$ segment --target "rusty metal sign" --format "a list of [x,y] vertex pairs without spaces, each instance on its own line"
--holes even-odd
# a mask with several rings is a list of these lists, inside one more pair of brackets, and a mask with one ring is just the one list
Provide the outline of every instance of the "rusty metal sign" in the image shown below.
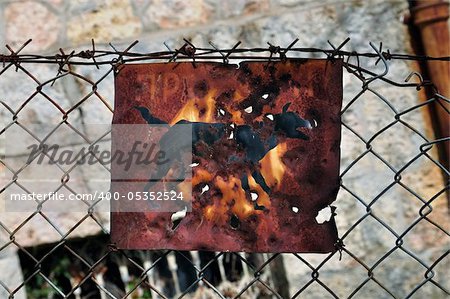
[[[189,167],[190,196],[188,200],[192,207],[191,212],[136,212],[116,211],[112,213],[112,240],[121,249],[164,249],[261,252],[307,252],[324,253],[336,250],[337,232],[334,220],[334,208],[329,205],[335,200],[339,187],[340,136],[340,112],[342,100],[342,60],[288,59],[280,62],[243,62],[238,65],[215,63],[196,63],[126,64],[117,72],[115,80],[115,108],[113,124],[166,124],[170,129],[160,138],[176,143],[176,137],[170,137],[174,126],[184,123],[191,126],[192,163]],[[111,189],[127,189],[126,185],[113,181]],[[327,208],[332,216],[328,219],[319,220]],[[113,133],[113,144],[125,136]],[[172,172],[169,165],[161,174],[165,176]],[[126,137],[133,140],[133,133]]]

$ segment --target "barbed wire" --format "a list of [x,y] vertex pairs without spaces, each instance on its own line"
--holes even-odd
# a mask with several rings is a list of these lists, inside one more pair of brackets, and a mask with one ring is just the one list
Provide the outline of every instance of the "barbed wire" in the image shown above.
[[[137,39],[120,52],[113,44],[108,43],[112,50],[99,50],[96,46],[94,39],[91,40],[92,48],[88,50],[83,50],[76,52],[74,50],[67,54],[60,48],[60,53],[52,55],[20,54],[26,46],[31,43],[32,39],[28,40],[15,51],[8,45],[9,54],[0,54],[0,59],[4,69],[13,65],[17,68],[21,63],[34,64],[59,64],[58,74],[69,71],[71,65],[93,65],[97,67],[104,65],[112,65],[115,71],[121,64],[126,63],[149,61],[163,61],[167,62],[190,61],[195,64],[196,61],[205,60],[221,61],[226,64],[233,60],[260,60],[277,61],[287,59],[287,52],[309,54],[313,53],[325,55],[328,59],[344,59],[344,65],[348,70],[361,79],[365,80],[364,73],[374,77],[378,76],[360,65],[360,57],[376,58],[375,66],[381,61],[385,62],[391,60],[432,61],[450,61],[450,56],[444,57],[432,57],[424,55],[415,55],[391,53],[389,49],[384,51],[382,42],[380,42],[378,49],[370,42],[374,52],[368,52],[362,53],[354,51],[349,52],[341,49],[351,40],[347,38],[336,47],[328,40],[331,49],[309,48],[295,48],[298,38],[291,42],[289,46],[285,48],[268,43],[268,48],[239,48],[241,41],[237,42],[234,46],[228,49],[219,49],[210,41],[211,48],[197,47],[187,39],[183,39],[184,43],[179,49],[172,50],[165,42],[168,51],[162,51],[147,53],[132,52],[131,49],[138,44]],[[395,86],[416,87],[419,91],[422,87],[431,86],[437,92],[436,87],[429,80],[425,80],[416,72],[414,72],[420,80],[416,83],[408,83],[410,76],[402,82],[396,82],[381,76],[377,78]],[[356,64],[350,63],[351,58],[356,59]],[[255,53],[264,55],[249,55]]]
[[[330,58],[356,57],[377,58],[377,64],[380,59],[379,53],[370,52],[362,53],[354,51],[346,51],[341,49],[351,40],[347,38],[340,45],[336,47],[328,40],[331,49],[311,48],[293,47],[299,41],[296,39],[287,47],[276,46],[268,42],[268,47],[244,48],[239,48],[242,42],[237,42],[233,47],[220,49],[210,42],[211,48],[198,47],[188,40],[184,39],[184,44],[178,49],[173,50],[165,44],[168,50],[155,52],[146,53],[132,52],[131,50],[138,42],[137,40],[130,44],[125,50],[121,51],[117,50],[113,44],[109,44],[112,50],[100,50],[96,48],[95,41],[92,39],[92,48],[88,50],[82,50],[77,52],[72,51],[67,55],[62,48],[59,53],[52,55],[19,54],[25,47],[32,42],[31,38],[15,51],[9,45],[5,47],[11,52],[7,54],[0,54],[0,60],[3,64],[10,63],[16,64],[25,63],[38,63],[70,65],[103,65],[108,64],[113,65],[119,62],[133,62],[153,60],[165,60],[168,62],[173,62],[179,60],[191,60],[195,59],[216,60],[222,60],[226,63],[233,59],[237,60],[244,59],[259,59],[280,60],[288,58],[287,53],[316,53],[323,54]],[[404,60],[427,61],[450,61],[450,56],[444,57],[434,57],[423,55],[418,55],[391,53],[389,49],[384,51],[381,42],[378,50],[386,60]],[[251,53],[263,54],[263,56],[245,55]]]

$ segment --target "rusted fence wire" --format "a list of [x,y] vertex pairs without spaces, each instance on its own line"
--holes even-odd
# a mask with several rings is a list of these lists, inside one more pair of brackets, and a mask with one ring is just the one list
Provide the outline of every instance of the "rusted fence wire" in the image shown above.
[[[42,137],[28,128],[32,114],[24,112],[37,96],[54,108],[49,116],[57,121],[55,127],[67,126],[91,144],[95,143],[73,122],[91,109],[105,110],[110,119],[113,112],[111,94],[104,87],[113,88],[105,83],[123,63],[144,62],[167,62],[190,61],[194,64],[206,60],[226,63],[242,60],[263,60],[268,62],[296,57],[318,57],[344,60],[344,77],[357,83],[358,89],[344,95],[344,106],[342,110],[342,130],[348,142],[360,145],[358,152],[346,155],[345,143],[342,148],[343,156],[349,157],[341,165],[341,187],[336,205],[340,238],[337,244],[338,251],[328,255],[276,254],[259,254],[164,251],[135,251],[121,250],[109,242],[109,226],[96,212],[96,202],[86,206],[86,213],[64,230],[51,214],[45,211],[46,200],[37,204],[35,210],[13,226],[7,220],[6,212],[0,213],[0,229],[6,238],[0,238],[0,254],[12,247],[18,251],[22,267],[22,281],[13,285],[0,279],[0,290],[10,298],[21,298],[24,288],[29,298],[328,298],[366,298],[370,295],[377,298],[422,298],[424,294],[431,294],[437,298],[450,296],[448,269],[450,257],[450,239],[448,211],[441,211],[447,205],[435,206],[449,191],[449,169],[436,158],[435,147],[449,141],[449,137],[436,139],[421,129],[427,125],[413,123],[408,117],[417,112],[426,113],[429,106],[441,105],[445,110],[450,101],[434,89],[433,85],[414,72],[399,81],[389,76],[390,64],[396,61],[415,60],[433,60],[450,61],[449,57],[432,57],[397,54],[371,44],[371,52],[363,53],[343,50],[349,39],[337,46],[330,43],[329,49],[296,48],[297,39],[285,48],[269,44],[264,48],[242,48],[239,42],[229,49],[218,49],[212,42],[208,48],[197,47],[186,39],[179,49],[149,53],[132,52],[136,41],[121,51],[111,44],[108,50],[99,50],[93,40],[91,49],[75,52],[62,50],[56,55],[21,54],[30,41],[18,49],[6,48],[10,52],[0,55],[0,89],[7,72],[14,72],[20,75],[14,87],[22,97],[13,103],[0,94],[2,125],[0,129],[0,138],[16,125],[41,143]],[[352,116],[365,107],[361,99],[368,95],[386,109],[383,124],[369,134],[361,134],[361,128],[352,121]],[[5,174],[0,187],[0,195],[14,186],[32,193],[20,179],[28,169],[39,166],[29,161],[18,168],[10,165],[2,158],[0,166]],[[432,194],[417,190],[418,185],[404,178],[414,164],[420,163],[438,172],[441,177],[433,182]],[[32,244],[20,234],[36,217],[57,235],[52,244],[44,245]],[[384,96],[379,90],[385,86],[396,88],[398,97],[405,91],[433,88],[433,96],[426,101],[397,105],[398,101]],[[395,225],[396,218],[383,204],[394,190],[399,190],[412,212],[402,226]],[[385,134],[395,132],[397,140],[415,138],[417,147],[408,150],[412,155],[401,156],[403,160],[393,162],[393,151],[407,149],[400,147],[380,148],[377,143]],[[49,88],[69,77],[85,88],[80,94],[68,92],[73,99],[69,103],[49,92]],[[370,180],[370,173],[361,180],[354,180],[367,159],[387,171],[384,184],[376,184]],[[361,240],[366,246],[352,244],[357,240],[351,236],[358,230],[366,230],[365,235],[379,229],[387,239],[377,237]],[[411,236],[438,236],[431,242],[424,240],[432,253],[424,255],[418,239],[412,246],[409,238]],[[98,229],[98,235],[91,237],[76,234],[87,221],[94,222]],[[53,76],[40,77],[41,73],[33,71],[35,65],[51,66],[55,71]],[[64,171],[57,189],[68,188],[69,176],[75,167]],[[21,80],[30,82],[34,89],[28,93],[20,93]],[[360,190],[372,184],[374,192],[370,197]],[[357,217],[345,216],[352,209],[360,210]],[[403,256],[398,264],[393,256]],[[15,140],[3,139],[6,145]],[[399,277],[400,281],[393,282],[391,277]],[[420,227],[421,233],[414,232]]]

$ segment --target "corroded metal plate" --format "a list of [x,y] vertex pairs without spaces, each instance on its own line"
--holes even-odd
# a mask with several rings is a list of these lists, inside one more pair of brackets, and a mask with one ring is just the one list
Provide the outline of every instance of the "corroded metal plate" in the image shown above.
[[[173,212],[118,212],[112,213],[112,239],[120,249],[165,249],[262,252],[331,252],[336,249],[337,231],[333,217],[321,224],[315,219],[319,212],[335,201],[339,186],[340,132],[340,113],[342,98],[342,60],[301,60],[278,62],[243,62],[239,66],[216,63],[187,63],[135,64],[124,65],[116,75],[114,124],[143,124],[155,122],[167,123],[171,126],[180,122],[192,124],[193,139],[192,143],[192,209],[178,224],[173,222]],[[213,139],[205,137],[207,132],[214,135]],[[113,135],[113,139],[122,137]]]

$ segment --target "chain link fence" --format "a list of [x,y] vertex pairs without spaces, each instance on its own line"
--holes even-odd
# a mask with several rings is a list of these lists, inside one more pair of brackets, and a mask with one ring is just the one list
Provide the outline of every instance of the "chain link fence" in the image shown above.
[[[336,219],[340,236],[336,252],[328,255],[302,254],[259,254],[211,252],[151,251],[119,250],[109,239],[109,215],[96,210],[97,201],[87,205],[85,213],[58,213],[46,211],[47,200],[37,203],[33,213],[0,212],[0,253],[17,252],[21,267],[0,275],[0,294],[6,298],[132,298],[422,298],[444,298],[449,296],[450,236],[448,207],[449,169],[438,160],[436,148],[449,141],[450,137],[435,139],[426,121],[429,107],[440,105],[445,109],[450,101],[435,90],[432,97],[424,101],[417,100],[417,91],[433,85],[416,73],[409,73],[405,67],[410,60],[449,60],[449,57],[439,58],[394,54],[374,46],[366,53],[343,51],[348,39],[338,46],[331,44],[329,49],[296,48],[296,40],[286,48],[270,45],[265,48],[242,49],[239,42],[231,49],[200,48],[187,41],[178,49],[151,53],[133,52],[134,43],[120,51],[110,44],[112,50],[98,50],[93,42],[90,50],[66,52],[62,50],[56,55],[41,55],[21,54],[28,43],[16,50],[7,46],[9,53],[1,55],[0,84],[2,158],[0,165],[3,175],[0,187],[1,194],[12,188],[33,192],[27,185],[27,172],[33,169],[39,172],[39,166],[30,161],[12,166],[5,157],[4,148],[20,139],[5,138],[9,129],[17,127],[40,143],[43,137],[29,128],[33,122],[47,122],[71,130],[86,140],[90,140],[82,128],[87,123],[110,123],[113,111],[113,79],[116,68],[121,64],[137,62],[218,61],[264,60],[268,62],[293,57],[318,57],[344,60],[344,105],[342,111],[342,135],[341,187],[336,203]],[[77,189],[70,185],[70,174],[78,170],[76,165],[68,170],[62,170],[54,191],[65,189],[77,194]],[[393,78],[390,74],[392,68],[405,69],[405,78]]]

